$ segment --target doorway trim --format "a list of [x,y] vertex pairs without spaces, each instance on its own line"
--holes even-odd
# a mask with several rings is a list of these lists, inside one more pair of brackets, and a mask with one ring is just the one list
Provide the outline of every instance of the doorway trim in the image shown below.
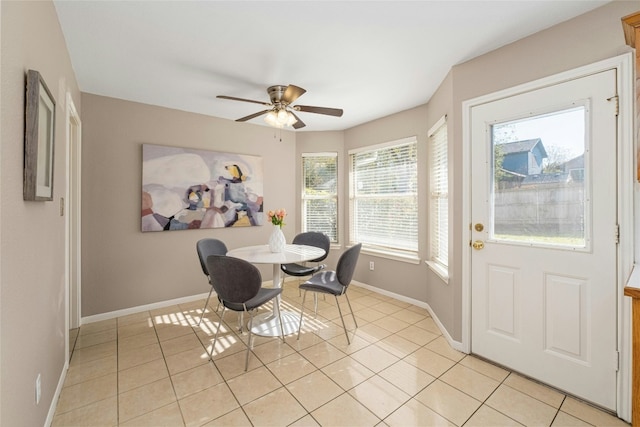
[[66,93],[66,119],[65,123],[66,129],[66,199],[64,203],[64,209],[66,214],[65,225],[65,349],[67,364],[69,359],[69,329],[79,327],[81,320],[81,145],[81,121],[70,92]]
[[617,180],[618,192],[617,205],[620,240],[618,248],[617,275],[617,336],[619,356],[619,367],[617,375],[617,415],[630,422],[631,417],[631,305],[623,295],[623,289],[633,269],[634,261],[634,185],[636,181],[634,176],[636,153],[633,136],[633,104],[634,100],[633,59],[632,52],[513,87],[468,100],[462,102],[462,239],[460,243],[464,249],[462,255],[461,311],[462,315],[462,350],[467,353],[471,353],[471,249],[469,245],[471,237],[471,111],[473,107],[490,102],[612,69],[617,69],[617,85],[619,109],[618,122],[617,162],[618,166]]

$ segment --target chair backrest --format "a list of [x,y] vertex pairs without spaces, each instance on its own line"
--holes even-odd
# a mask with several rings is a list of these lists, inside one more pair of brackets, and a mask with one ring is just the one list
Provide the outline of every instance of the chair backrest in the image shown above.
[[237,258],[218,255],[212,255],[207,258],[206,264],[210,272],[211,282],[214,289],[222,301],[236,304],[240,304],[244,303],[257,295],[262,285],[262,279],[259,269],[252,264],[244,260]]
[[225,255],[228,251],[225,243],[220,240],[212,238],[206,238],[198,241],[196,245],[198,255],[203,272],[205,276],[209,276],[206,263],[208,256],[213,255]]
[[330,247],[330,240],[328,236],[320,232],[304,232],[295,236],[292,243],[317,247],[322,249],[326,252],[324,255],[318,258],[311,260],[313,262],[319,262],[324,260],[328,255]]
[[337,279],[343,286],[348,287],[352,279],[362,245],[360,242],[345,251],[340,257],[337,264],[336,271]]

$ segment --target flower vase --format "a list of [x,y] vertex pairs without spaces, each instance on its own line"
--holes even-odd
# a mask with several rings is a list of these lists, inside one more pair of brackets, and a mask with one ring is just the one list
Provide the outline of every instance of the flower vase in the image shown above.
[[274,226],[268,242],[269,246],[271,252],[276,253],[283,252],[286,242],[284,234],[279,226]]

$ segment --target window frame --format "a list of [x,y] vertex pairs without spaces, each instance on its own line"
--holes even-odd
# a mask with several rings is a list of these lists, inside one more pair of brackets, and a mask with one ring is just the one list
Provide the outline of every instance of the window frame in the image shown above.
[[[363,243],[362,252],[371,254],[382,257],[416,264],[420,264],[419,250],[420,250],[419,227],[418,221],[419,215],[419,204],[418,199],[420,183],[417,178],[418,172],[418,140],[417,135],[403,138],[378,144],[370,145],[348,150],[349,174],[349,235],[348,237],[349,245],[353,245],[357,243]],[[372,154],[381,150],[407,145],[413,145],[416,151],[415,169],[416,171],[414,199],[416,216],[415,221],[415,249],[410,249],[378,245],[362,241],[355,235],[357,227],[354,224],[356,217],[354,210],[357,201],[373,197],[369,195],[358,198],[355,194],[354,169],[354,156],[358,154],[367,153]]]
[[[450,226],[449,171],[449,160],[447,116],[443,115],[428,131],[428,158],[429,180],[429,204],[428,208],[429,220],[428,249],[428,257],[426,263],[432,271],[438,275],[447,284],[449,280],[449,256]],[[446,232],[441,231],[443,210],[441,204],[444,200],[445,204],[444,213],[446,221]],[[442,131],[446,132],[443,139],[439,139],[437,134]],[[436,179],[436,175],[446,175],[446,180]],[[443,150],[445,152],[436,157],[435,153]],[[435,144],[443,144],[441,148]],[[439,168],[444,166],[444,172]]]
[[[331,245],[340,245],[339,201],[338,192],[339,184],[338,178],[339,172],[339,157],[338,152],[304,152],[301,156],[302,163],[301,168],[301,177],[302,181],[301,186],[301,232],[312,231],[318,231],[316,230],[308,230],[307,227],[306,202],[309,200],[328,200],[333,199],[335,202],[336,209],[334,218],[336,226],[335,233],[335,239],[329,236]],[[335,158],[336,170],[335,172],[336,188],[335,192],[325,196],[310,196],[306,194],[305,158],[329,158],[327,157]]]

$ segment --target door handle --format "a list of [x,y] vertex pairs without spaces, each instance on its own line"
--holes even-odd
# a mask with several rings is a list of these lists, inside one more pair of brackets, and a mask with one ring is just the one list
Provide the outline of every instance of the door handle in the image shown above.
[[484,242],[479,240],[477,240],[472,243],[472,247],[477,250],[482,250],[484,247]]

